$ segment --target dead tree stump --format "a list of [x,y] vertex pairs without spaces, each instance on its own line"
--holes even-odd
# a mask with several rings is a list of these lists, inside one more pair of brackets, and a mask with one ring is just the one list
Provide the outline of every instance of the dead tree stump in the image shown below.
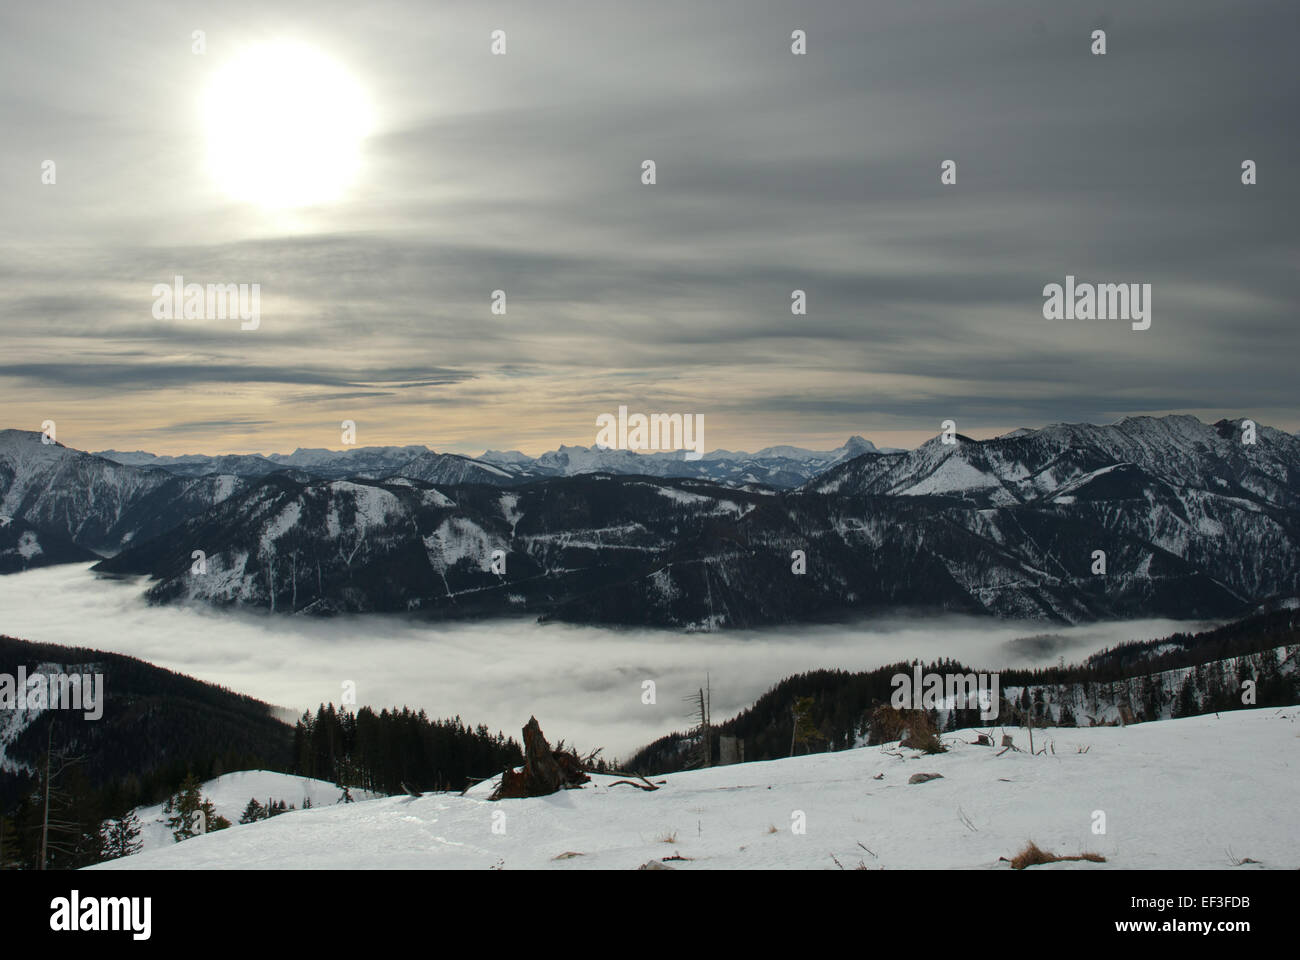
[[561,789],[578,786],[591,780],[582,768],[582,762],[573,752],[552,750],[534,716],[523,729],[525,763],[521,770],[509,769],[503,771],[501,782],[490,798],[492,800],[546,796],[557,792]]

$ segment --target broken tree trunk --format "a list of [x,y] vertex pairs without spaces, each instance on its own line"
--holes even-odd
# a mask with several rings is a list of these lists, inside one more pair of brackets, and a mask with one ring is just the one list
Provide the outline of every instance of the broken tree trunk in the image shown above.
[[501,782],[491,796],[491,800],[545,796],[563,789],[589,782],[589,778],[582,768],[581,760],[573,752],[552,750],[545,738],[535,717],[531,717],[523,730],[525,762],[522,770],[508,769],[503,772]]

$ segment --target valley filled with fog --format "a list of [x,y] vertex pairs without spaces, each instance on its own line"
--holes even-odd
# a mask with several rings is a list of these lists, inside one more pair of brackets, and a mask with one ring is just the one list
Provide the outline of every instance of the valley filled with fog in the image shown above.
[[[541,624],[529,618],[467,622],[431,622],[394,615],[351,615],[328,619],[223,611],[197,606],[149,606],[142,598],[147,581],[99,577],[85,564],[68,564],[0,577],[0,634],[40,642],[89,647],[129,655],[287,708],[286,718],[324,702],[340,703],[345,683],[355,683],[356,703],[376,708],[409,705],[436,717],[455,716],[518,737],[520,727],[534,714],[553,743],[561,737],[585,750],[601,746],[609,758],[621,756],[667,732],[689,728],[691,706],[683,701],[710,678],[714,722],[734,716],[784,676],[815,669],[866,670],[903,659],[953,657],[973,668],[991,670],[1077,661],[1101,648],[1209,627],[1207,622],[1148,619],[1070,627],[959,616],[879,618],[850,625],[773,628],[708,634]],[[643,682],[655,681],[655,704],[643,704]]]

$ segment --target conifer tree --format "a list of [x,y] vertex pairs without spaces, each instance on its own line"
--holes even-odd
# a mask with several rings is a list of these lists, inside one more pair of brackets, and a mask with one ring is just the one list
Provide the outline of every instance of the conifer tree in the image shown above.
[[179,790],[164,803],[163,813],[167,815],[166,824],[171,831],[175,842],[181,842],[202,833],[204,825],[200,823],[201,787],[196,777],[190,773],[183,782]]
[[126,816],[105,821],[101,830],[102,846],[102,853],[105,859],[118,859],[136,854],[143,845],[139,839],[141,829],[139,818],[131,811]]
[[255,798],[250,798],[239,820],[239,824],[249,824],[266,818],[267,814],[265,809],[259,801]]
[[180,790],[165,802],[163,812],[168,815],[167,824],[177,843],[202,834],[227,828],[231,825],[229,820],[217,814],[213,802],[201,796],[201,785],[194,775],[190,774],[182,784]]
[[203,814],[203,823],[206,828],[206,832],[213,832],[231,827],[230,821],[216,812],[214,802],[208,798],[204,798],[199,806]]

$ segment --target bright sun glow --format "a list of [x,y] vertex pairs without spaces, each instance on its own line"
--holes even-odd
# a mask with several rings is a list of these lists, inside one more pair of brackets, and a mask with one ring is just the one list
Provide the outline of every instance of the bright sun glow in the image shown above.
[[233,198],[272,207],[297,207],[336,199],[356,175],[361,142],[370,129],[370,112],[358,85],[342,68],[311,47],[285,43],[259,47],[238,57],[217,72],[206,93],[205,114],[211,172]]

